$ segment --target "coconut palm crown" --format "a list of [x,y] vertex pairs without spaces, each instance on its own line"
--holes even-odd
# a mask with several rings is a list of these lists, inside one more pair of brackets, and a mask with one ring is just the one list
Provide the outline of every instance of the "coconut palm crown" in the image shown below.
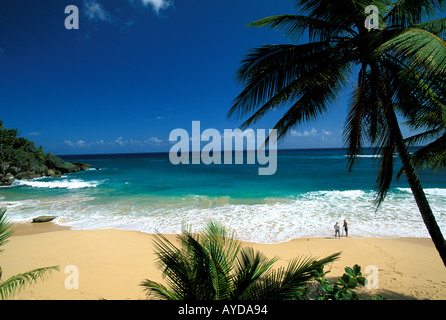
[[[322,117],[349,87],[349,81],[354,77],[356,83],[351,92],[343,134],[348,153],[349,171],[353,168],[357,158],[364,146],[373,146],[375,153],[379,155],[379,167],[376,184],[378,192],[376,202],[378,207],[385,198],[394,177],[394,152],[398,153],[406,177],[426,227],[445,265],[446,261],[446,242],[436,221],[419,179],[399,125],[400,118],[417,119],[435,109],[445,110],[444,99],[438,96],[432,86],[438,85],[438,79],[443,79],[446,71],[446,43],[442,40],[446,30],[446,18],[435,18],[436,13],[443,10],[444,0],[337,0],[293,0],[298,14],[272,16],[250,23],[250,27],[268,27],[284,33],[288,40],[289,44],[267,45],[251,49],[241,63],[236,75],[244,90],[235,98],[227,117],[237,117],[244,120],[241,127],[245,128],[257,122],[274,109],[284,112],[275,125],[279,138],[283,137],[292,129],[299,125]],[[429,79],[437,79],[436,83]]]

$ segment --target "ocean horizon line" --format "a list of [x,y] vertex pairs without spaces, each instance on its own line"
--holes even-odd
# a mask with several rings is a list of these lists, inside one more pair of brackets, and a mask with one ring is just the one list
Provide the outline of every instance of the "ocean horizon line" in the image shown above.
[[[80,157],[99,156],[125,156],[148,155],[169,155],[170,151],[155,151],[153,152],[122,152],[100,153],[87,153],[65,154],[58,154],[56,155],[62,158]],[[317,147],[319,148],[286,148],[282,149],[278,148],[277,151],[278,153],[283,152],[308,151],[337,151],[348,150],[348,148],[342,147],[329,147],[323,148]],[[255,152],[258,150],[233,150],[229,151],[220,151],[221,153],[230,152]],[[369,151],[373,153],[374,147],[363,147],[362,150]],[[413,146],[408,149],[411,150],[415,150],[420,148],[423,146]],[[200,154],[202,151],[190,151],[191,154]]]

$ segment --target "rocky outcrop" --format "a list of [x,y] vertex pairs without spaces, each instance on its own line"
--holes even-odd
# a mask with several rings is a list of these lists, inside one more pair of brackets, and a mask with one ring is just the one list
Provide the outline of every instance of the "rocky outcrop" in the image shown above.
[[1,175],[0,180],[0,185],[5,185],[7,186],[12,184],[15,179],[13,175],[10,173],[6,173],[8,174]]
[[0,186],[4,186],[11,185],[15,179],[30,179],[47,176],[52,177],[60,177],[61,175],[89,169],[91,167],[87,164],[75,162],[73,163],[64,161],[59,157],[51,153],[45,153],[42,146],[36,147],[34,142],[22,137],[18,137],[18,129],[7,129],[0,119]]
[[28,166],[21,168],[16,165],[2,163],[2,173],[0,173],[0,185],[5,186],[11,185],[15,179],[21,180],[24,179],[31,179],[41,177],[59,177],[62,175],[90,169],[90,165],[78,162],[66,162],[53,154],[47,154],[44,165],[29,167]]

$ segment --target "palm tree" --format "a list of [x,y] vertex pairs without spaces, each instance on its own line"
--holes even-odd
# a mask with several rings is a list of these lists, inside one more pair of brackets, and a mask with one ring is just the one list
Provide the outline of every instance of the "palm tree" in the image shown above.
[[[25,286],[36,282],[43,278],[54,270],[58,270],[58,266],[54,266],[50,267],[46,267],[40,268],[30,271],[13,276],[8,279],[4,281],[1,281],[2,271],[0,266],[0,299],[3,300],[10,298]],[[7,221],[5,213],[6,213],[6,209],[1,207],[0,212],[0,247],[7,243],[13,232],[10,228],[11,228],[12,224]],[[0,254],[5,250],[0,249]]]
[[152,295],[159,299],[168,300],[280,300],[301,298],[306,293],[304,286],[306,282],[312,279],[315,271],[319,270],[326,264],[337,260],[340,252],[319,260],[308,257],[302,257],[291,260],[286,268],[272,269],[273,264],[277,261],[277,257],[270,259],[249,247],[242,248],[241,243],[228,233],[223,226],[210,222],[201,234],[194,234],[186,230],[177,237],[182,248],[178,248],[161,234],[157,235],[155,241],[158,266],[162,271],[168,286],[149,280],[145,280],[140,284],[147,290],[148,296]]
[[[440,39],[446,31],[446,19],[423,21],[432,17],[438,9],[443,7],[444,0],[401,0],[397,1],[355,0],[293,0],[300,13],[296,15],[282,15],[269,17],[250,23],[255,27],[267,27],[284,32],[292,44],[268,45],[252,49],[242,62],[235,75],[245,88],[235,99],[227,117],[247,118],[240,127],[245,128],[255,123],[272,110],[287,109],[275,125],[280,138],[297,125],[319,118],[326,113],[330,105],[340,97],[351,76],[356,74],[357,82],[352,93],[344,129],[344,137],[348,152],[349,172],[353,166],[365,143],[370,143],[380,158],[377,182],[378,195],[376,201],[379,206],[385,198],[393,179],[394,163],[393,156],[396,151],[401,159],[404,172],[426,227],[445,265],[446,261],[446,243],[427,200],[399,126],[398,117],[411,117],[416,107],[423,106],[422,111],[436,103],[437,99],[424,99],[433,91],[428,88],[414,88],[412,84],[432,76],[443,76],[446,69],[446,43]],[[379,11],[379,18],[376,22],[381,28],[367,29],[364,24],[368,16],[364,9],[373,4]],[[295,44],[303,35],[308,35],[308,42]]]
[[[409,126],[415,131],[423,130],[421,132],[404,140],[410,146],[422,143],[426,144],[411,155],[413,163],[418,169],[423,170],[427,167],[434,171],[438,171],[446,167],[446,115],[445,86],[444,82],[434,77],[421,82],[422,87],[432,89],[429,93],[430,96],[434,95],[436,99],[436,103],[432,105],[427,109],[416,108],[414,113],[406,123]],[[427,81],[439,84],[435,86],[424,84]],[[397,177],[404,173],[402,169]]]

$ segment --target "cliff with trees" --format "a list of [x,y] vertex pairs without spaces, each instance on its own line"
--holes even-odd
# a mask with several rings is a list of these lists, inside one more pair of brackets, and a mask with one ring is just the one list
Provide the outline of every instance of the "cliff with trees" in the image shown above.
[[43,146],[36,147],[34,142],[19,136],[19,131],[16,129],[9,129],[4,126],[3,121],[0,120],[0,185],[11,185],[17,179],[29,179],[46,176],[53,177],[59,177],[63,174],[71,173],[83,170],[87,170],[91,167],[87,164],[76,162],[67,162],[52,153],[45,153]]

